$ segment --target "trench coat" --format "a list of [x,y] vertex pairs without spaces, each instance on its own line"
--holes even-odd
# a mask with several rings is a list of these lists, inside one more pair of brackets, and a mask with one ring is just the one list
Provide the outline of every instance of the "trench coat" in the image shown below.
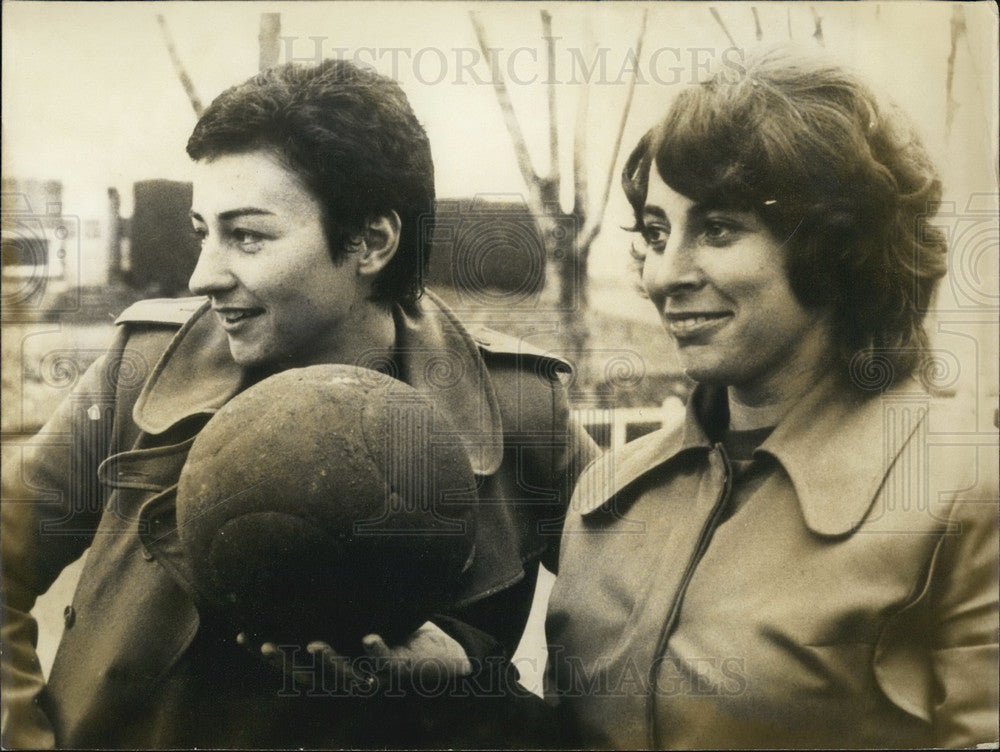
[[[366,739],[337,735],[339,711],[313,700],[309,724],[300,723],[299,711],[309,704],[279,697],[283,676],[234,644],[235,633],[223,626],[203,623],[193,601],[190,566],[180,551],[175,520],[176,483],[190,446],[207,419],[243,387],[244,374],[231,358],[224,333],[203,298],[139,302],[120,316],[113,346],[82,377],[70,396],[3,474],[2,541],[3,589],[3,710],[5,747],[163,747],[363,745]],[[456,592],[446,620],[468,627],[454,634],[470,653],[512,653],[528,616],[539,562],[554,555],[571,484],[597,450],[582,430],[570,424],[561,373],[567,364],[514,339],[485,329],[471,333],[429,292],[413,310],[395,309],[398,378],[428,393],[450,420],[467,449],[479,485],[474,559]],[[64,568],[87,550],[87,556],[48,682],[42,676],[35,651],[37,628],[29,610]]]
[[576,745],[604,748],[863,748],[958,747],[997,742],[998,533],[997,438],[989,419],[925,394],[917,384],[903,384],[875,397],[862,397],[832,376],[798,402],[754,453],[750,466],[737,472],[711,425],[729,422],[724,390],[696,389],[683,422],[642,438],[595,462],[580,478],[567,520],[547,621],[549,682]]

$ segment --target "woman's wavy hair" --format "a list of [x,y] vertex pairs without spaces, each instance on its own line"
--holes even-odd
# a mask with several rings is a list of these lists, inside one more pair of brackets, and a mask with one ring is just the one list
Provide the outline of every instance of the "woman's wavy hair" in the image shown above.
[[336,263],[348,253],[351,242],[371,216],[395,210],[403,223],[398,251],[373,282],[372,300],[412,304],[423,293],[422,276],[428,261],[435,197],[433,164],[428,138],[398,83],[371,70],[361,68],[345,60],[331,59],[314,66],[290,63],[271,68],[220,94],[201,116],[188,141],[187,152],[193,160],[210,160],[221,155],[259,150],[270,150],[297,176],[323,207],[323,224],[331,256]]
[[937,285],[946,272],[947,243],[943,231],[930,223],[941,197],[941,182],[918,136],[900,111],[879,99],[855,75],[830,61],[785,46],[747,56],[742,67],[724,67],[705,82],[680,93],[663,120],[643,137],[628,159],[621,179],[639,228],[652,164],[670,187],[697,203],[756,212],[771,232],[787,246],[787,271],[792,289],[803,306],[830,308],[840,353],[859,387],[872,382],[861,375],[883,369],[882,387],[910,376],[927,356],[928,340],[923,324]]

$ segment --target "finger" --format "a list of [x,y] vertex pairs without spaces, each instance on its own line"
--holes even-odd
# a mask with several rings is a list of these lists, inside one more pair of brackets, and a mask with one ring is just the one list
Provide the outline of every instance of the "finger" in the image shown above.
[[235,640],[237,645],[246,651],[251,654],[256,654],[259,649],[259,645],[254,637],[250,634],[246,632],[239,632],[237,635]]
[[402,676],[409,675],[414,669],[417,658],[412,649],[407,646],[397,646],[391,647],[382,636],[373,633],[363,637],[361,642],[367,656],[375,663],[375,675],[393,673]]
[[347,681],[366,692],[376,691],[377,687],[377,680],[373,674],[359,669],[352,659],[339,653],[326,643],[319,641],[315,641],[308,644],[306,648],[311,655],[319,656],[325,665],[333,670],[338,678]]
[[409,670],[411,665],[410,655],[399,648],[391,648],[381,635],[372,633],[363,637],[361,643],[367,657],[373,661],[375,666],[374,673],[383,673],[393,671],[399,672]]
[[331,647],[328,643],[321,641],[313,641],[307,644],[306,649],[311,655],[321,654],[326,655],[333,655],[337,656],[341,655]]
[[236,637],[236,643],[242,647],[249,649],[256,650],[258,645],[258,639],[251,633],[244,631],[240,631]]
[[275,643],[271,642],[265,642],[260,644],[259,648],[259,652],[267,662],[282,668],[284,661],[284,656]]
[[349,663],[349,659],[338,652],[325,642],[319,641],[314,641],[307,644],[306,649],[309,654],[320,659],[323,663],[336,669],[339,671]]
[[[279,650],[276,644],[272,642],[265,642],[259,645],[259,652],[265,663],[273,669],[287,673],[285,662],[285,656],[283,652]],[[291,673],[292,679],[297,683],[301,683],[305,680],[295,672]]]
[[362,639],[362,645],[367,655],[376,658],[382,658],[387,659],[392,657],[392,650],[381,636],[375,633],[366,635]]
[[312,688],[315,684],[315,678],[305,671],[295,670],[292,662],[287,660],[285,652],[278,647],[276,643],[270,642],[265,642],[260,645],[259,651],[265,663],[275,670],[282,672],[296,684],[305,688]]

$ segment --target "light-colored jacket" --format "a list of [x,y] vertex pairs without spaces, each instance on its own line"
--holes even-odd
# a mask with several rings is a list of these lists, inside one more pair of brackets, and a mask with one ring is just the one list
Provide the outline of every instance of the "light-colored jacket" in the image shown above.
[[565,723],[583,746],[636,748],[948,747],[997,742],[998,532],[997,437],[991,420],[927,396],[916,384],[906,384],[865,400],[830,378],[803,398],[756,451],[750,468],[737,479],[724,449],[706,436],[705,417],[724,412],[724,392],[696,389],[683,423],[639,439],[597,461],[581,475],[568,517],[547,619],[551,689],[558,694]]
[[[86,374],[35,439],[29,442],[3,473],[3,740],[5,748],[88,747],[297,746],[296,704],[278,699],[282,676],[234,647],[233,633],[204,628],[190,594],[190,563],[180,553],[174,510],[176,483],[191,444],[208,418],[243,387],[244,372],[230,358],[226,336],[202,299],[141,302],[122,315],[115,344]],[[529,613],[539,560],[555,551],[571,483],[596,451],[592,441],[569,423],[567,401],[558,374],[565,364],[512,338],[484,329],[471,334],[429,293],[416,311],[395,310],[398,377],[432,396],[466,446],[479,483],[475,556],[449,614],[492,635],[512,653]],[[65,631],[47,685],[35,655],[36,626],[28,611],[61,570],[90,547],[72,605],[67,607]]]

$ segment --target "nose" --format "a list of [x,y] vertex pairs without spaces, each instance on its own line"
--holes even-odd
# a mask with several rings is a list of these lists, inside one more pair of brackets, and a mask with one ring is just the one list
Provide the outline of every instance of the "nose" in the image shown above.
[[680,296],[696,291],[705,285],[704,276],[698,264],[694,247],[679,232],[670,237],[662,253],[648,252],[644,261],[642,277],[644,288],[651,299],[655,302],[661,302],[667,298]]
[[189,290],[196,295],[213,295],[231,288],[235,285],[235,278],[226,263],[222,247],[210,237],[206,237],[203,241],[196,265],[189,280]]

